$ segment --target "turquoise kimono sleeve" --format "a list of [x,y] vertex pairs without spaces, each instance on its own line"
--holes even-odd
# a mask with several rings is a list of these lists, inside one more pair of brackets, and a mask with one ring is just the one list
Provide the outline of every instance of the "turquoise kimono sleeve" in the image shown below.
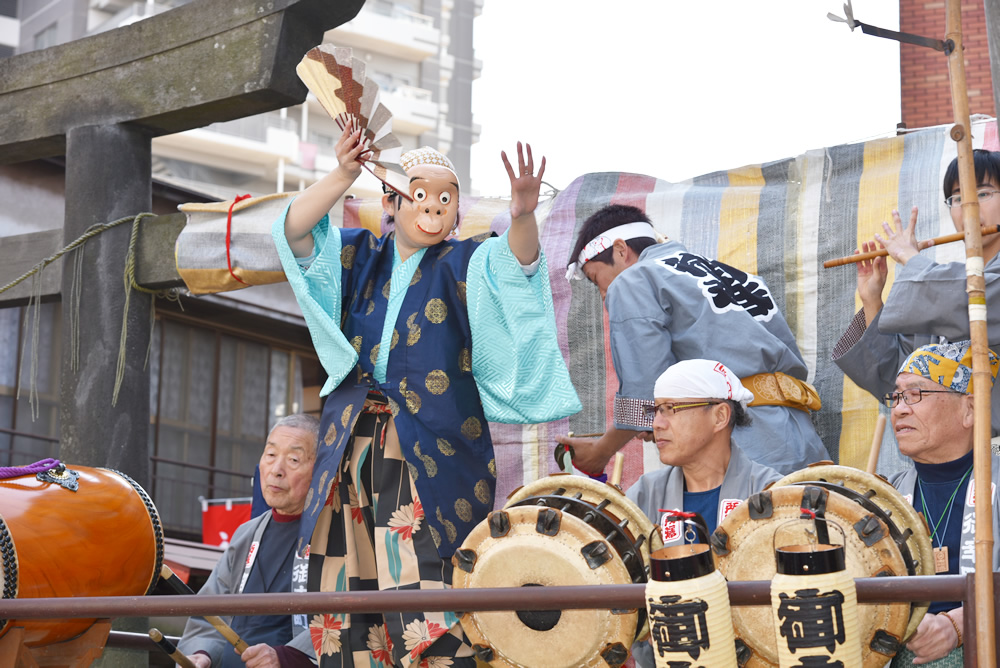
[[330,226],[328,215],[324,216],[312,230],[314,244],[318,252],[309,269],[304,269],[298,264],[285,236],[285,223],[286,212],[272,226],[272,235],[283,269],[295,295],[306,322],[317,354],[329,377],[319,395],[325,396],[335,389],[357,363],[358,355],[340,329],[342,302],[342,283],[341,238],[339,229]]
[[583,410],[558,345],[553,307],[545,256],[541,255],[538,271],[531,277],[526,277],[510,248],[506,234],[485,240],[471,257],[467,277],[467,300],[472,340],[472,371],[478,387],[486,418],[491,421],[509,423],[540,423],[562,418]]

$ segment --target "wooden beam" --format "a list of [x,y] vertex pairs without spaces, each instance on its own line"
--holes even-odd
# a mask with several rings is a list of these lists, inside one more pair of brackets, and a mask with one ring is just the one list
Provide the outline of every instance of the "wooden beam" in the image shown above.
[[[0,237],[0,287],[4,286],[18,278],[33,268],[38,262],[51,255],[63,247],[63,231],[58,229],[13,236]],[[47,301],[59,296],[62,277],[62,259],[48,266],[42,273],[41,297]],[[0,308],[24,305],[28,302],[32,288],[32,278],[28,278],[16,286],[0,294]]]
[[181,212],[143,220],[140,225],[136,251],[136,282],[145,288],[158,289],[184,287],[184,283],[176,270],[175,249],[176,241],[186,222],[186,216]]
[[137,23],[50,48],[0,60],[0,165],[65,154],[67,132],[74,127],[132,123],[156,137],[302,103],[307,91],[293,70],[306,51],[320,42],[325,31],[353,18],[364,4],[362,0],[273,0],[268,3],[244,0],[199,0]]
[[[174,258],[174,248],[177,238],[185,224],[185,215],[181,213],[145,218],[141,223],[136,250],[136,280],[139,285],[150,289],[183,288],[184,284],[176,269]],[[36,264],[64,247],[63,233],[60,229],[0,238],[0,287],[8,284],[33,268]],[[46,267],[42,273],[41,295],[43,300],[48,301],[59,297],[65,262],[72,262],[72,254],[68,254]],[[29,278],[16,286],[0,294],[0,308],[26,305],[31,295],[33,279]],[[124,267],[124,254],[120,263]]]

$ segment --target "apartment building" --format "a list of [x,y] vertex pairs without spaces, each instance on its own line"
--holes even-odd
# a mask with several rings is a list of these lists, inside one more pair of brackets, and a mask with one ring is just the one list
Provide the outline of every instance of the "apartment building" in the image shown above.
[[[200,535],[200,496],[215,498],[249,495],[249,482],[267,431],[277,418],[294,411],[320,411],[318,392],[325,378],[287,283],[182,301],[183,308],[160,299],[150,352],[151,392],[149,443],[152,477],[150,489],[170,536],[196,540]],[[395,133],[406,147],[433,145],[450,155],[464,183],[469,183],[470,148],[479,136],[471,111],[471,88],[481,68],[473,53],[473,21],[482,9],[482,0],[370,0],[353,21],[327,33],[323,41],[351,47],[381,88],[381,100],[393,113]],[[169,213],[180,203],[298,190],[311,184],[337,165],[333,146],[340,132],[312,95],[303,105],[154,139],[154,213]],[[57,301],[40,306],[37,347],[25,333],[35,324],[35,314],[24,307],[0,308],[0,465],[20,465],[58,454],[61,309]],[[113,0],[0,0],[0,56],[24,53],[138,21],[184,4],[184,0],[133,2]],[[61,228],[65,204],[61,161],[51,160],[0,166],[0,199],[11,204],[0,209],[0,237]],[[366,174],[356,182],[355,196],[380,195],[379,182]]]

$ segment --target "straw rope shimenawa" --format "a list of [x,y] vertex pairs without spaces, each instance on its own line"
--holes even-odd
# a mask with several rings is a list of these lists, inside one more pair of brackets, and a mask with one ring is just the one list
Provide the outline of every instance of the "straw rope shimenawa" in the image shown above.
[[[28,304],[32,324],[31,345],[31,357],[29,401],[33,420],[38,418],[37,379],[38,345],[40,321],[41,271],[70,251],[78,250],[74,257],[71,286],[69,295],[70,363],[72,369],[77,370],[79,361],[79,322],[80,288],[82,284],[83,246],[89,239],[131,220],[132,228],[126,256],[123,277],[125,296],[115,381],[111,405],[116,405],[124,374],[127,336],[127,321],[131,294],[133,290],[179,302],[179,293],[175,290],[153,290],[140,286],[135,280],[135,249],[141,220],[157,215],[149,212],[144,212],[105,223],[96,224],[87,229],[84,234],[53,254],[43,259],[30,270],[0,288],[0,294],[16,286],[30,277],[34,277]],[[155,322],[155,299],[153,299],[150,314],[150,332]],[[144,368],[148,361],[152,337],[149,338]],[[23,328],[27,331],[28,323],[27,319]]]

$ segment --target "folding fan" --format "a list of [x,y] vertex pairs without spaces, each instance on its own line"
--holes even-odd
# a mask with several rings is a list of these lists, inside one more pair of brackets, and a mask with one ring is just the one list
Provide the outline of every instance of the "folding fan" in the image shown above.
[[365,75],[365,62],[352,56],[352,48],[324,44],[310,50],[295,69],[299,77],[341,129],[349,127],[363,130],[360,141],[366,146],[359,159],[363,166],[390,188],[409,200],[409,187],[407,175],[399,162],[403,146],[392,133],[392,114],[380,101],[378,83]]

